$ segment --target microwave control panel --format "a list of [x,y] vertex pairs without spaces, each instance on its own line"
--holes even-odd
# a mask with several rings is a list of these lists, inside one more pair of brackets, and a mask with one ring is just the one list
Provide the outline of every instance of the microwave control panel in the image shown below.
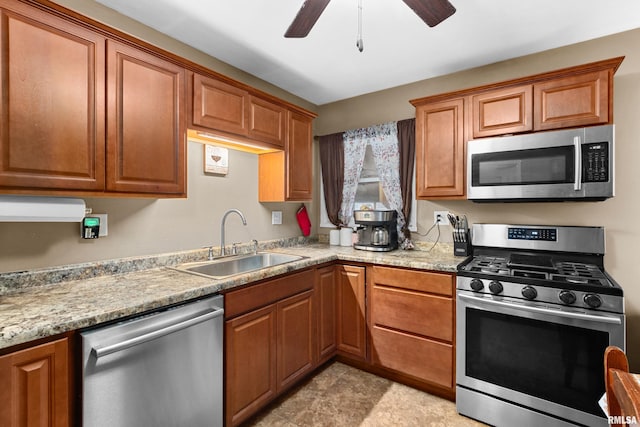
[[607,142],[603,142],[599,143],[590,143],[582,145],[582,182],[605,182],[609,181],[609,148]]

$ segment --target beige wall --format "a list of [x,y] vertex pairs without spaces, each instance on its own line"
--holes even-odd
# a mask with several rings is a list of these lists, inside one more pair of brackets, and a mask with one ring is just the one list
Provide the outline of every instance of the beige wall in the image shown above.
[[[603,202],[584,203],[475,204],[467,201],[434,202],[418,201],[418,216],[419,230],[422,234],[433,224],[433,210],[449,210],[461,214],[467,214],[471,222],[485,222],[604,226],[606,230],[606,246],[605,267],[625,290],[627,317],[627,348],[634,370],[640,370],[640,288],[637,284],[640,234],[640,167],[640,57],[640,29],[624,33],[440,77],[321,106],[316,124],[316,134],[321,135],[414,116],[414,110],[408,100],[425,96],[509,79],[619,56],[626,56],[615,77],[614,103],[616,131],[616,197]],[[436,234],[431,235],[417,239],[433,241]],[[450,233],[446,233],[445,240],[451,242]]]

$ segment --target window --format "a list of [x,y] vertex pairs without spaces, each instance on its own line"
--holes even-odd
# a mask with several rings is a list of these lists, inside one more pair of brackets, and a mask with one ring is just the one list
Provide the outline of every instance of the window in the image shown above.
[[[354,210],[358,210],[366,207],[370,209],[383,210],[389,209],[380,181],[375,164],[372,150],[370,145],[367,145],[365,153],[363,168],[360,177],[355,200]],[[322,180],[320,182],[321,187],[320,196],[320,227],[334,228],[334,226],[329,220],[326,210]],[[409,221],[409,229],[412,231],[417,231],[416,224],[416,212],[417,208],[414,190],[413,194],[411,214]],[[412,185],[415,189],[415,173]],[[355,226],[352,218],[350,226]]]

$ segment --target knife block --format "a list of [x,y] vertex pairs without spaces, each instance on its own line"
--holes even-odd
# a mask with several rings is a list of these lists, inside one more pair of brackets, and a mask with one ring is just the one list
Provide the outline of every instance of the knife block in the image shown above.
[[454,241],[454,256],[463,256],[465,257],[471,255],[472,251],[472,247],[471,242],[469,230],[467,230],[464,235],[464,241]]

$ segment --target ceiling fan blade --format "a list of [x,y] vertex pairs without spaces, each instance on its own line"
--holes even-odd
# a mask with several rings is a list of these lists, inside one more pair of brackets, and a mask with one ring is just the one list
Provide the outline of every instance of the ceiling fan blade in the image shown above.
[[449,1],[445,0],[403,0],[429,27],[434,27],[455,13],[456,9]]
[[328,4],[330,0],[305,0],[301,8],[286,32],[284,36],[288,38],[301,38],[306,37]]

